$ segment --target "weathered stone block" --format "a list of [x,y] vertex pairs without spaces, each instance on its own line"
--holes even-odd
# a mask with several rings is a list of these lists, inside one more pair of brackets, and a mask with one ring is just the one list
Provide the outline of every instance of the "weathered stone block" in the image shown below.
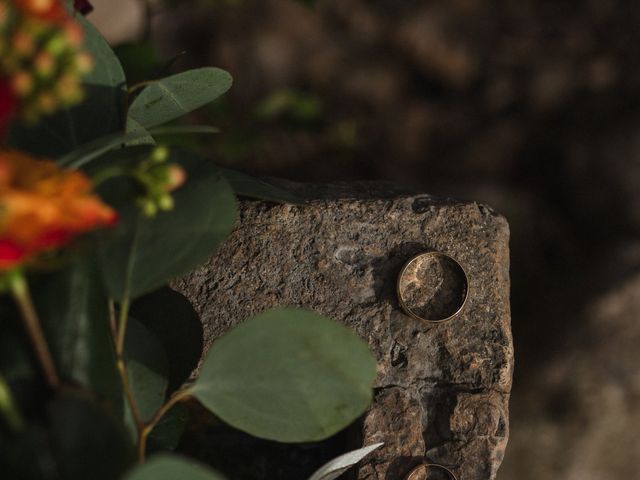
[[[428,196],[393,192],[378,184],[325,186],[291,186],[314,199],[306,206],[278,205],[255,201],[241,201],[239,226],[213,258],[195,272],[175,283],[175,287],[191,299],[203,322],[207,346],[232,326],[251,316],[274,306],[299,306],[317,311],[353,328],[367,342],[379,362],[374,403],[363,420],[363,443],[384,441],[386,445],[361,466],[357,478],[371,480],[398,480],[424,458],[452,467],[461,480],[492,480],[501,462],[508,437],[508,401],[513,371],[513,350],[510,330],[508,228],[506,220],[485,206]],[[469,297],[461,314],[443,324],[431,324],[410,318],[400,310],[396,295],[396,279],[403,264],[414,254],[433,249],[449,254],[464,266],[469,279]]]

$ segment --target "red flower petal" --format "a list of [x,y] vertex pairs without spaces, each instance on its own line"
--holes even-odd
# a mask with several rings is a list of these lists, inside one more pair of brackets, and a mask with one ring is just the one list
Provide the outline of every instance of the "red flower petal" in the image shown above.
[[8,126],[16,111],[17,106],[17,102],[9,83],[4,78],[0,78],[0,137],[4,137]]
[[24,250],[9,240],[5,239],[0,239],[0,271],[8,270],[17,266],[24,260],[27,254]]

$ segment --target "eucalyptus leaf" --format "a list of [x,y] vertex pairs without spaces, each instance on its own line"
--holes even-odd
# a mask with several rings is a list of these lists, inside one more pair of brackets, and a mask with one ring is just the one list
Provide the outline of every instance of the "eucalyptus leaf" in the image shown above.
[[0,470],[3,479],[12,480],[60,480],[49,432],[45,426],[40,424],[27,424],[25,429],[16,434],[10,434],[0,427]]
[[120,43],[114,47],[114,51],[122,65],[130,85],[147,79],[156,77],[163,68],[163,63],[158,54],[151,41],[137,41]]
[[168,411],[156,425],[151,432],[147,441],[147,452],[168,451],[172,451],[176,449],[187,425],[188,415],[188,409],[185,405],[178,403]]
[[[185,185],[172,194],[176,204],[173,210],[159,213],[153,218],[145,217],[135,203],[136,187],[125,179],[119,178],[105,182],[101,187],[102,196],[117,209],[120,217],[118,225],[113,230],[101,232],[99,243],[100,262],[104,279],[112,298],[120,300],[128,296],[135,298],[162,286],[172,279],[187,273],[205,261],[233,228],[237,214],[236,202],[231,188],[215,166],[210,161],[185,151],[172,150],[168,162],[179,163],[185,169],[188,179]],[[151,150],[147,147],[136,147],[121,150],[104,159],[106,163],[120,161],[135,163],[149,154]]]
[[65,391],[52,402],[49,409],[51,425],[51,437],[60,477],[66,480],[112,480],[121,476],[131,464],[133,460],[133,448],[126,431],[121,423],[105,409],[85,394]]
[[230,425],[258,437],[285,442],[307,442],[325,439],[345,427],[365,411],[371,400],[373,383],[376,373],[376,364],[365,343],[348,328],[312,312],[290,308],[269,311],[247,321],[226,334],[213,345],[204,363],[199,377],[190,392],[207,408]]
[[[152,82],[141,91],[129,108],[128,117],[141,127],[148,128],[163,124],[180,117],[211,102],[226,92],[232,86],[232,79],[228,72],[214,67],[205,67],[184,72]],[[128,132],[134,128],[134,124],[129,123],[127,127]]]
[[67,153],[90,141],[122,129],[123,108],[126,92],[126,80],[120,63],[108,44],[96,29],[86,19],[76,15],[75,19],[82,27],[85,34],[85,48],[93,57],[95,63],[94,70],[84,78],[85,101],[70,108],[63,109],[53,115],[44,118],[34,126],[16,125],[11,132],[9,142],[11,146],[31,153],[49,157],[57,157]]
[[142,421],[148,422],[164,402],[168,383],[168,359],[162,344],[153,333],[148,330],[145,326],[134,318],[129,318],[127,326],[125,341],[125,356],[127,363],[127,370],[129,382]]
[[253,198],[280,203],[289,203],[299,205],[307,203],[302,197],[262,180],[232,169],[222,168],[222,174],[227,179],[237,195],[246,197]]
[[67,268],[36,278],[32,289],[35,303],[41,319],[57,369],[63,378],[74,381],[90,389],[103,399],[108,401],[117,415],[122,412],[122,390],[116,366],[115,355],[111,338],[107,305],[108,300],[95,260],[88,256],[80,256],[73,259]]
[[[160,127],[155,128],[150,131],[142,129],[128,133],[121,132],[102,137],[86,144],[60,158],[57,163],[61,167],[72,169],[76,169],[86,165],[110,151],[122,147],[126,144],[133,144],[144,139],[151,134],[163,135],[164,134],[212,134],[219,133],[218,129],[214,127],[201,125],[181,125],[183,126]],[[146,142],[150,145],[154,142]]]
[[223,476],[201,464],[185,457],[175,455],[161,454],[151,458],[145,463],[136,467],[125,476],[123,480],[224,480]]
[[18,399],[18,404],[25,400],[33,384],[37,383],[39,373],[31,355],[32,348],[26,336],[23,323],[12,299],[7,296],[0,296],[0,327],[2,331],[0,338],[0,370],[12,388],[18,385],[25,387],[25,395],[21,395],[14,391]]
[[168,390],[172,392],[181,386],[189,377],[191,373],[196,367],[202,355],[203,343],[203,327],[198,315],[187,298],[167,286],[138,298],[131,307],[130,313],[146,327],[162,343],[169,362],[169,385]]
[[381,447],[384,443],[378,443],[351,451],[336,458],[325,464],[312,475],[308,480],[334,480],[340,476],[363,459],[372,452]]
[[150,135],[148,130],[136,120],[132,117],[128,117],[127,122],[127,134],[133,134],[140,135],[139,138],[134,139],[127,142],[127,146],[144,145],[155,145],[156,143],[155,139]]

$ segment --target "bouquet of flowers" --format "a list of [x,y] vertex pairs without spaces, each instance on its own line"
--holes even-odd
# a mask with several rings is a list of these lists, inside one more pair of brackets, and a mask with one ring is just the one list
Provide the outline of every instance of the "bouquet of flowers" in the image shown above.
[[[111,47],[82,15],[92,9],[88,1],[36,0],[0,0],[0,304],[0,469],[12,479],[221,479],[222,475],[174,452],[187,420],[184,400],[195,399],[224,422],[256,436],[286,442],[313,441],[329,437],[363,413],[370,401],[376,365],[365,344],[350,330],[315,313],[292,308],[278,308],[248,320],[216,342],[205,357],[197,375],[192,373],[203,355],[197,316],[188,301],[166,285],[204,262],[231,231],[237,216],[236,195],[287,200],[292,196],[251,177],[217,167],[210,159],[159,143],[164,133],[215,133],[213,127],[176,125],[176,119],[216,99],[231,87],[231,76],[219,68],[205,67],[128,86],[123,70]],[[335,478],[337,472],[330,465],[314,478]]]

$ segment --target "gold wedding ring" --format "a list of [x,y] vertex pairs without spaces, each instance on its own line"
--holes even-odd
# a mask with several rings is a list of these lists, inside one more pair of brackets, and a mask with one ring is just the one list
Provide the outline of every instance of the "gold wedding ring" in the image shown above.
[[466,303],[469,292],[469,283],[467,275],[462,265],[449,255],[436,251],[431,251],[416,255],[407,261],[400,272],[397,282],[397,293],[400,306],[405,313],[415,319],[435,323],[440,323],[452,319],[462,311]]
[[[456,475],[448,468],[442,465],[438,464],[422,463],[424,464],[419,465],[410,471],[408,475],[405,478],[405,480],[426,480],[426,475],[430,468],[438,469],[445,472],[451,480],[457,480]],[[425,476],[421,476],[422,473]]]

